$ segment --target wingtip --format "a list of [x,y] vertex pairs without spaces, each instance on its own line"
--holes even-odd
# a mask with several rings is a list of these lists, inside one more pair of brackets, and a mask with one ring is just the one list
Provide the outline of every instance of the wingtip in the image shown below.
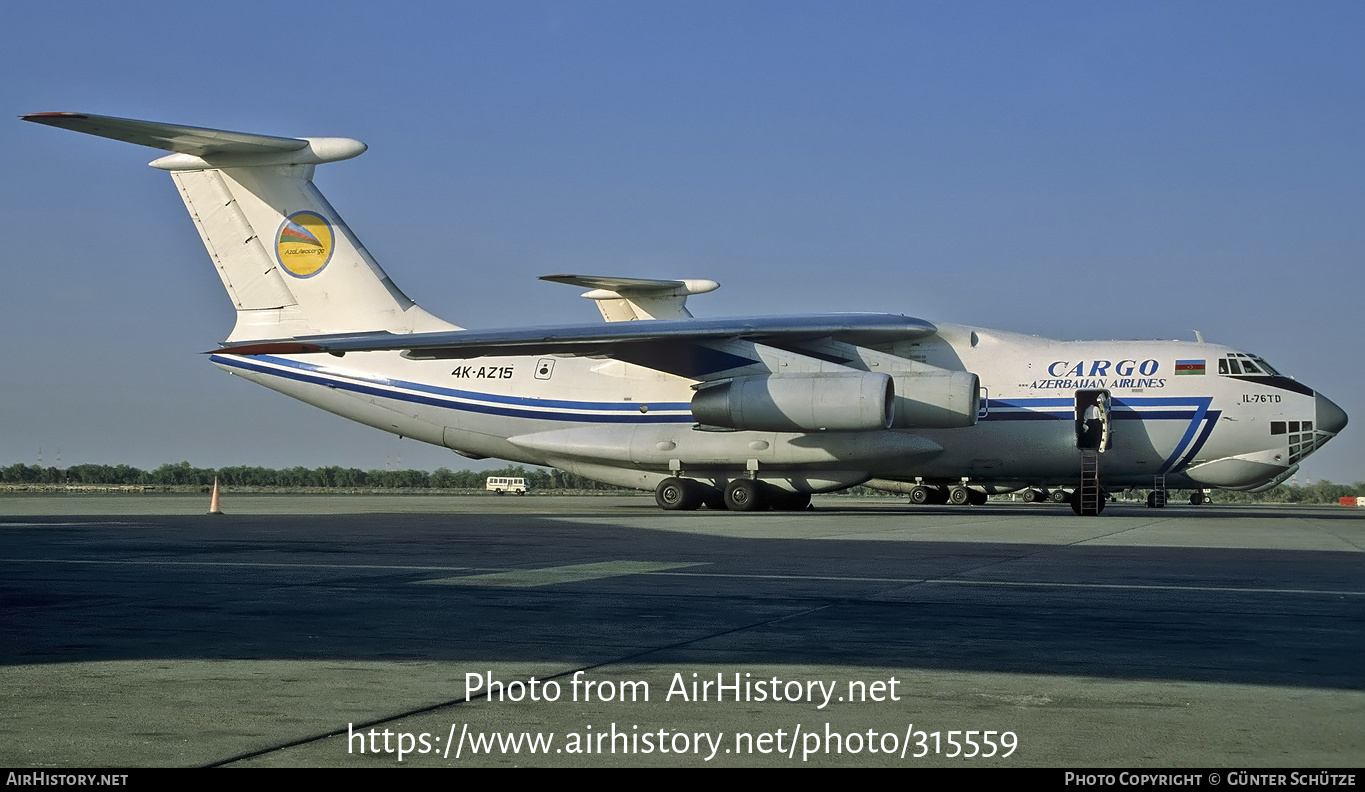
[[89,117],[85,114],[81,113],[58,111],[60,112],[44,112],[24,114],[20,116],[21,120],[37,122],[41,123],[46,120],[65,119],[85,119]]
[[207,351],[203,354],[226,354],[248,356],[274,354],[292,354],[313,353],[325,351],[321,345],[289,341],[291,342],[273,342],[253,343],[230,346],[226,346],[217,350]]

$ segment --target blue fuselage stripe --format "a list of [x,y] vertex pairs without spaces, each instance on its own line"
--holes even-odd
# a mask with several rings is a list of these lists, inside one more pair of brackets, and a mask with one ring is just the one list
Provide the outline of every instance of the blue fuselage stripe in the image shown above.
[[[1112,398],[1110,416],[1115,421],[1141,420],[1181,420],[1189,422],[1182,437],[1159,469],[1159,473],[1178,471],[1188,465],[1207,441],[1221,413],[1209,410],[1213,397],[1136,397]],[[987,400],[987,412],[982,421],[1077,421],[1074,398],[1008,398]],[[1143,408],[1182,408],[1186,409],[1138,409]]]
[[1201,403],[1196,410],[1180,441],[1176,445],[1175,449],[1162,465],[1158,472],[1163,473],[1172,472],[1184,449],[1196,435],[1201,423],[1205,417],[1212,399],[1207,397],[1199,400]]
[[[691,415],[652,414],[640,412],[640,404],[618,405],[614,403],[574,402],[528,399],[450,390],[393,380],[380,383],[360,381],[334,373],[320,377],[318,367],[277,358],[268,358],[270,362],[282,367],[267,366],[235,356],[212,355],[210,359],[219,364],[267,375],[369,395],[409,402],[476,413],[543,420],[615,423],[690,423],[694,420]],[[575,409],[596,410],[596,414],[518,409],[490,404],[477,404],[452,400],[455,393],[468,398],[533,405],[570,406]],[[650,409],[666,410],[689,409],[687,404],[663,403],[649,405]],[[398,386],[433,394],[408,393],[393,389]]]
[[1180,461],[1175,470],[1182,470],[1187,467],[1204,445],[1221,415],[1220,411],[1209,410],[1204,427],[1195,443]]
[[[989,421],[1009,421],[1032,420],[1042,421],[1061,420],[1075,420],[1074,412],[1030,411],[997,412],[993,409],[980,420]],[[1184,410],[1111,411],[1112,420],[1190,420],[1198,413],[1193,408]]]
[[[527,398],[450,389],[390,378],[360,378],[326,370],[321,366],[273,356],[261,356],[257,359],[215,354],[209,360],[231,368],[377,397],[474,413],[550,421],[653,424],[694,422],[688,403],[649,403],[648,410],[675,411],[671,414],[641,412],[639,403],[593,402]],[[1185,433],[1159,471],[1164,473],[1186,466],[1207,440],[1220,413],[1208,411],[1212,397],[1114,398],[1111,415],[1114,420],[1189,420]],[[988,411],[982,421],[1075,421],[1074,399],[1043,398],[988,399]],[[560,408],[555,410],[521,409],[517,406]],[[1186,409],[1134,409],[1140,407],[1182,407]],[[1209,419],[1202,432],[1198,431],[1205,418]]]
[[[572,409],[628,412],[638,410],[638,405],[633,403],[572,401],[513,396],[458,390],[398,379],[374,377],[359,377],[353,374],[330,371],[321,366],[274,356],[261,355],[257,359],[278,366],[354,381],[367,382],[374,385],[399,388],[443,396],[506,404]],[[662,410],[690,410],[690,404],[684,403],[652,403],[651,408]],[[213,360],[228,363],[242,358],[214,355]]]

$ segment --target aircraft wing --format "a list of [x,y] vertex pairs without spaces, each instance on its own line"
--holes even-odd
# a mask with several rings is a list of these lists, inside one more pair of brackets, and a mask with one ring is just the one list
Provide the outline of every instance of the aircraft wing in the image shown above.
[[663,371],[701,379],[708,374],[753,363],[707,343],[737,340],[765,343],[792,342],[828,338],[862,346],[927,337],[937,332],[936,326],[924,320],[895,314],[844,313],[819,315],[661,320],[520,328],[487,331],[471,330],[409,334],[371,333],[305,337],[224,346],[218,353],[240,355],[365,352],[401,350],[406,358],[418,359],[463,359],[496,355],[525,355],[546,354],[611,357]]

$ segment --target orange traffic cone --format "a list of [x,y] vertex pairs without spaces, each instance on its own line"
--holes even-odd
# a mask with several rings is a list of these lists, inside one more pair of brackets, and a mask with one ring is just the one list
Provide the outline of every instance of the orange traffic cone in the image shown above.
[[219,485],[217,477],[215,477],[211,497],[210,509],[208,514],[215,515],[219,515],[223,514],[220,503]]

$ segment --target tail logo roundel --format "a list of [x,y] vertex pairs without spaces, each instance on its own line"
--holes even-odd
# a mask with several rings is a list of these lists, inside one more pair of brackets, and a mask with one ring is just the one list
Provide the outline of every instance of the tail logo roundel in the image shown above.
[[330,224],[323,216],[311,211],[301,211],[288,216],[278,231],[276,243],[277,259],[286,272],[296,277],[307,278],[318,274],[329,262],[334,246],[334,234]]

